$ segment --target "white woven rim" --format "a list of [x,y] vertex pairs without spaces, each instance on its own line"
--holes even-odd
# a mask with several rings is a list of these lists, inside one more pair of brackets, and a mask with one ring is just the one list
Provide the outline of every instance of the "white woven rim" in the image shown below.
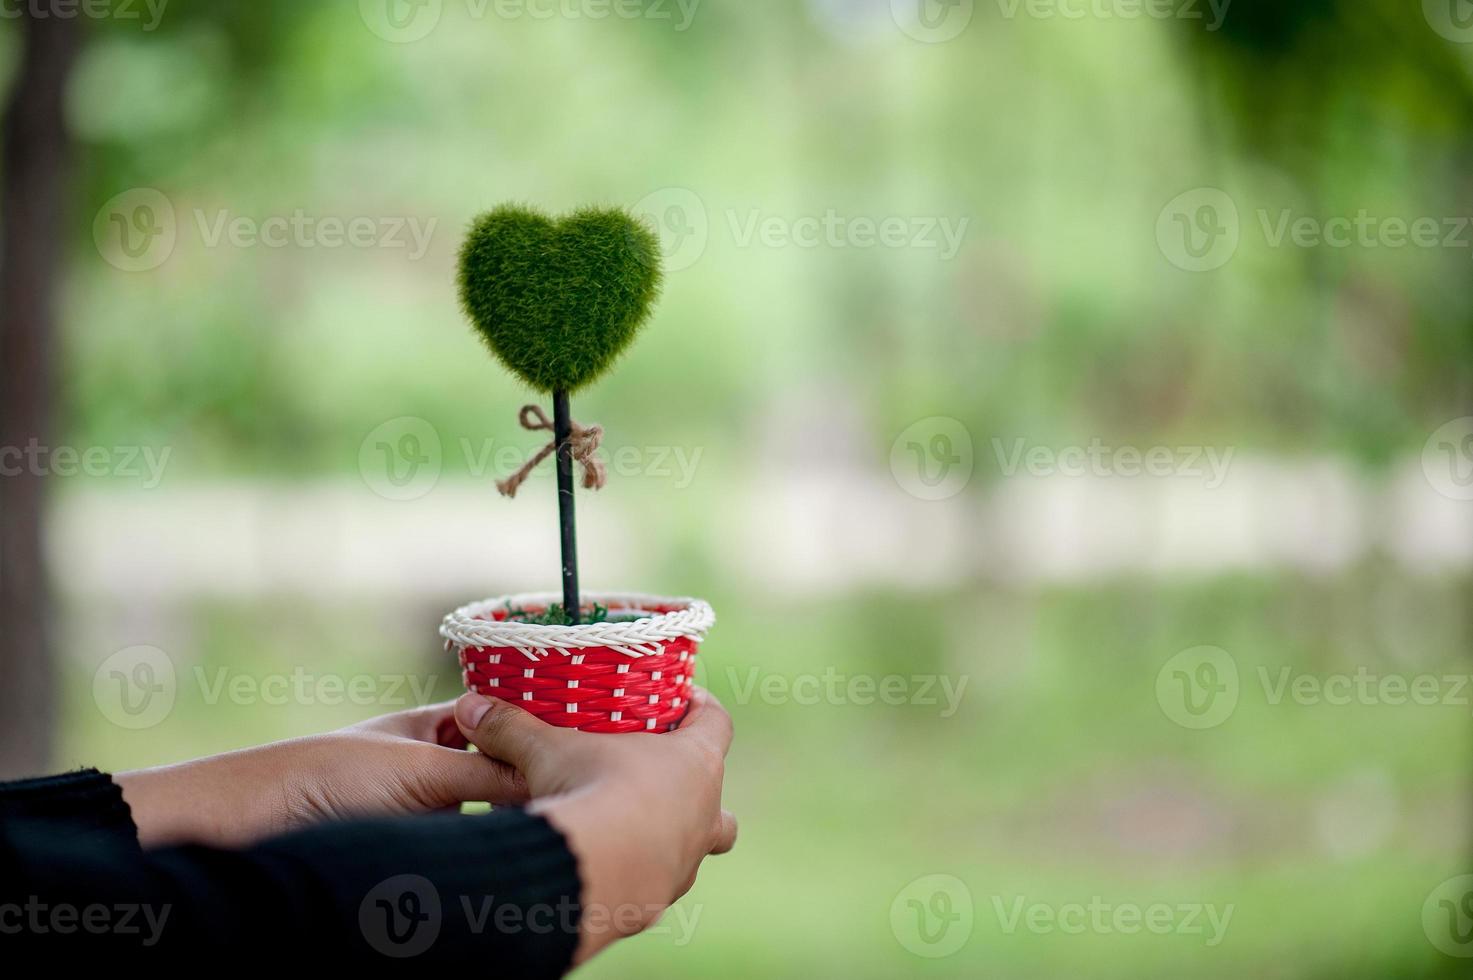
[[694,598],[671,598],[629,593],[584,593],[581,598],[607,607],[611,615],[637,614],[662,605],[682,607],[671,613],[652,613],[635,621],[571,626],[558,626],[496,621],[480,618],[512,608],[543,608],[562,599],[561,593],[529,593],[489,599],[463,606],[445,617],[438,631],[448,644],[461,648],[514,648],[531,660],[557,653],[568,657],[575,650],[602,646],[635,658],[663,653],[662,642],[682,638],[702,640],[715,621],[714,611],[708,603]]

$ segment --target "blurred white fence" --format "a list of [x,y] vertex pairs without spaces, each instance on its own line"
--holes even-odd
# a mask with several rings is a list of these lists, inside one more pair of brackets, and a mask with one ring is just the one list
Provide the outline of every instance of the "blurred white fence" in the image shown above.
[[[1209,490],[1200,479],[1163,477],[1017,476],[939,503],[914,499],[885,473],[838,470],[785,471],[768,482],[715,488],[723,504],[709,522],[703,546],[751,589],[815,596],[866,587],[916,591],[974,578],[1029,584],[1094,581],[1117,576],[1174,577],[1281,568],[1328,575],[1378,553],[1416,573],[1435,574],[1473,567],[1473,504],[1437,494],[1414,459],[1381,478],[1367,478],[1336,459],[1239,458],[1226,482]],[[474,595],[558,581],[554,502],[533,497],[505,506],[484,483],[443,483],[421,500],[405,503],[380,499],[356,481],[319,484],[231,483],[175,486],[130,493],[75,488],[58,497],[47,528],[54,575],[70,594],[120,597],[289,594],[324,596]],[[660,521],[629,506],[631,494],[603,501],[579,522],[585,581],[590,587],[653,587],[648,578],[674,546],[660,540]]]

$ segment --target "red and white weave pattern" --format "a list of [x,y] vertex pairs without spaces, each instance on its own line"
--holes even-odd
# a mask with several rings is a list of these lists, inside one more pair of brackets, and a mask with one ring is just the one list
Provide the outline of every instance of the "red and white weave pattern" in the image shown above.
[[666,732],[674,728],[687,712],[699,643],[715,620],[709,605],[697,600],[614,594],[584,594],[585,601],[606,605],[612,616],[639,614],[637,621],[572,626],[542,626],[507,620],[510,609],[538,613],[560,598],[550,593],[505,597],[467,606],[446,617],[440,629],[448,650],[457,651],[468,690],[514,703],[553,725],[600,733]]

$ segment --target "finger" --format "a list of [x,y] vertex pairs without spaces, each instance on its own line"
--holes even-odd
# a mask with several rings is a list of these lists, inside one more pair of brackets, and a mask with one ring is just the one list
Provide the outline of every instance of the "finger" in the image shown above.
[[565,733],[515,706],[477,694],[466,694],[455,703],[454,716],[461,731],[468,741],[489,757],[509,763],[517,769],[525,772],[539,754]]
[[738,835],[738,827],[736,819],[730,811],[722,810],[719,815],[716,838],[710,853],[716,855],[728,853],[733,849]]
[[526,782],[521,773],[509,764],[478,754],[447,749],[436,769],[436,777],[442,797],[461,802],[485,802],[498,805],[522,805],[529,801],[530,796]]
[[457,750],[466,750],[469,746],[469,742],[461,731],[454,717],[453,706],[439,722],[435,738],[438,745]]
[[695,688],[691,708],[675,734],[688,739],[701,742],[722,757],[726,755],[733,737],[733,724],[730,715],[715,696],[703,688]]
[[454,702],[445,702],[410,709],[372,719],[357,726],[361,728],[434,744],[446,744],[442,739],[446,725],[454,732],[455,726],[453,718]]

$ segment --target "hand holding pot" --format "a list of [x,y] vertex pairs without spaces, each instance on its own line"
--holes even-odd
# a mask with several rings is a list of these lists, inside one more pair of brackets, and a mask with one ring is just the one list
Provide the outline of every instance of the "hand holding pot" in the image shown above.
[[178,764],[116,775],[146,847],[195,842],[226,847],[240,846],[325,819],[409,815],[458,807],[465,800],[516,804],[527,800],[527,784],[512,767],[465,752],[466,742],[453,719],[453,702],[390,714],[334,732],[271,744]]
[[[543,815],[565,835],[579,861],[584,912],[577,958],[579,963],[612,941],[650,926],[664,909],[690,889],[703,858],[731,850],[736,838],[736,819],[720,806],[725,757],[733,734],[729,714],[711,694],[697,688],[690,711],[677,731],[655,739],[642,735],[599,735],[551,726],[517,707],[470,693],[456,704],[455,718],[466,738],[490,758],[510,764],[524,777],[533,802],[528,810]],[[639,909],[637,920],[622,913]]]

